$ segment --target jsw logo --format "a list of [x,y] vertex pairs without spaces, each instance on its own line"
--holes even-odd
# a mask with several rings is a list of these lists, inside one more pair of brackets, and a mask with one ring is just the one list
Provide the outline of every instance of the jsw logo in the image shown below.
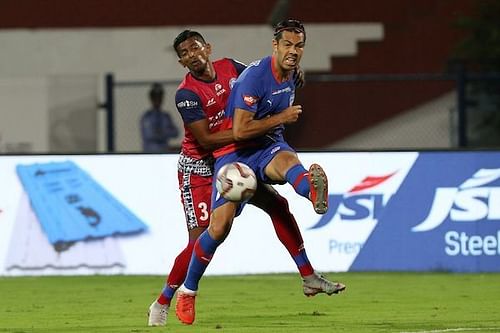
[[437,188],[431,209],[426,219],[419,224],[412,228],[412,232],[419,232],[428,231],[434,229],[440,225],[449,217],[450,220],[456,222],[474,222],[482,220],[500,220],[500,187],[479,187],[492,182],[500,178],[500,169],[481,169],[474,174],[472,178],[468,179],[457,188]]
[[366,177],[361,183],[355,186],[345,194],[333,194],[329,195],[329,208],[327,213],[323,215],[319,221],[308,229],[317,229],[323,227],[331,222],[337,216],[344,221],[358,221],[367,219],[378,220],[379,215],[386,205],[391,196],[386,194],[375,193],[371,194],[358,194],[367,189],[372,188],[384,182],[394,175],[394,173],[388,175],[376,177],[370,176]]

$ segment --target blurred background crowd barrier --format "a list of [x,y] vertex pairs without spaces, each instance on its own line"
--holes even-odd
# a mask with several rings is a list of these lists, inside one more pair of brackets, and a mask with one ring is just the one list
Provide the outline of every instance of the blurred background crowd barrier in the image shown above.
[[[306,75],[307,85],[297,93],[297,102],[303,104],[305,112],[297,125],[289,126],[287,134],[289,140],[299,149],[306,150],[446,149],[457,148],[500,147],[500,113],[498,109],[500,98],[500,89],[489,91],[482,87],[500,87],[500,74],[468,72],[462,67],[455,73],[385,74],[360,75],[316,74]],[[140,116],[146,94],[153,81],[116,81],[110,73],[106,78],[107,90],[107,100],[103,105],[108,116],[107,141],[107,150],[117,152],[135,152],[141,149],[140,134],[137,120]],[[182,129],[182,123],[175,110],[175,90],[180,81],[162,81],[166,91],[165,102],[166,109],[177,119],[178,125]],[[176,140],[175,144],[179,145],[181,140]]]

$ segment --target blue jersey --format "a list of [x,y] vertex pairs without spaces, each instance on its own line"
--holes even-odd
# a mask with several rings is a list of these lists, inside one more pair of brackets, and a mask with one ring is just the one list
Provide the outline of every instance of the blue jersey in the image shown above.
[[[232,128],[232,121],[235,109],[238,108],[255,113],[254,119],[262,119],[279,113],[293,104],[295,95],[295,86],[292,73],[285,81],[280,81],[272,66],[273,60],[272,55],[252,63],[245,69],[235,82],[226,106],[225,118],[221,129],[228,129]],[[262,138],[253,139],[246,142],[239,142],[228,145],[217,150],[213,155],[217,157],[250,146],[262,145],[266,142],[272,142],[283,141],[283,135],[284,125],[280,125]]]

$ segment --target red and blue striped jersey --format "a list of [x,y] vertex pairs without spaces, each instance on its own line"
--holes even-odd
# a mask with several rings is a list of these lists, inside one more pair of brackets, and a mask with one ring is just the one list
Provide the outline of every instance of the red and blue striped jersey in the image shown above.
[[245,69],[245,65],[231,59],[224,58],[213,62],[213,64],[216,74],[216,78],[208,82],[195,78],[191,73],[187,73],[184,79],[177,89],[175,98],[177,109],[181,115],[184,123],[185,135],[181,147],[181,154],[197,159],[202,159],[212,154],[211,151],[204,150],[186,125],[195,121],[207,118],[209,125],[209,130],[212,132],[219,130],[223,118],[226,105],[232,86],[239,74]]

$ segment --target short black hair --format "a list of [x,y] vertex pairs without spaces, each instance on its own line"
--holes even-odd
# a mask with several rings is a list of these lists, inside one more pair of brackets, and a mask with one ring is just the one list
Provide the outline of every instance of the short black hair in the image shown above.
[[274,40],[278,40],[282,38],[282,32],[285,31],[291,31],[297,33],[303,33],[304,37],[304,42],[306,39],[306,34],[305,29],[301,21],[300,20],[292,19],[286,19],[276,24],[274,28]]
[[178,56],[179,54],[177,48],[181,43],[192,37],[197,37],[195,38],[204,44],[206,44],[206,42],[204,38],[199,32],[191,30],[184,30],[176,36],[173,43],[173,47],[177,54]]

